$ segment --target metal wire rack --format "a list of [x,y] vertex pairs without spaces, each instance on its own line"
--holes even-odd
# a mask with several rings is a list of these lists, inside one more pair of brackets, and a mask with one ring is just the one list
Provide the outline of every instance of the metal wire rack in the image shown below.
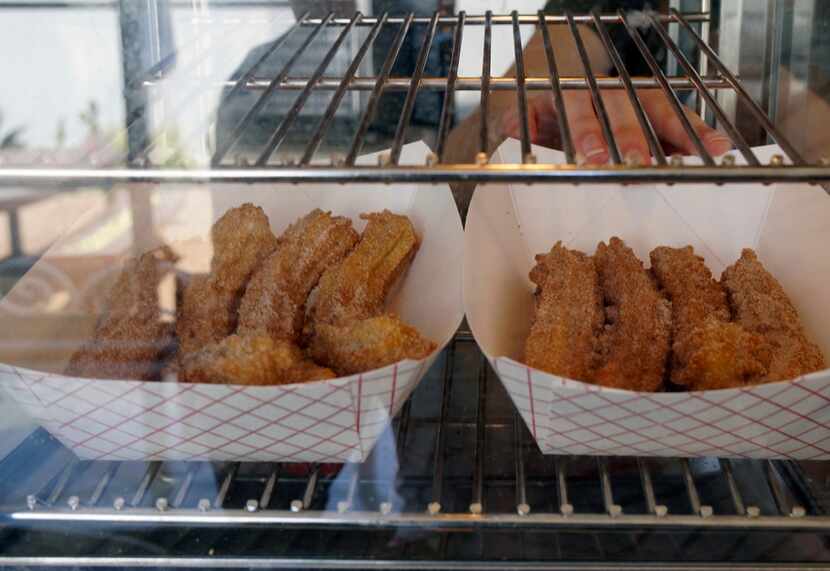
[[[146,152],[156,143],[151,138],[132,156],[127,168],[0,168],[0,184],[47,188],[120,182],[187,183],[208,182],[326,181],[349,182],[547,182],[551,183],[604,182],[800,182],[823,183],[830,181],[830,168],[826,160],[810,165],[779,130],[692,24],[708,21],[708,13],[684,14],[674,10],[668,15],[647,14],[647,25],[656,32],[665,49],[677,59],[683,74],[669,77],[657,63],[627,13],[575,15],[520,15],[515,11],[508,15],[441,15],[436,11],[432,17],[393,16],[365,17],[359,12],[348,18],[303,16],[233,81],[221,82],[229,96],[245,91],[258,94],[254,103],[212,153],[208,164],[188,169],[156,168]],[[612,164],[595,168],[578,164],[562,92],[569,90],[589,91],[608,146]],[[503,90],[515,92],[522,152],[522,164],[489,165],[487,143],[493,128],[487,118],[490,93]],[[537,164],[532,150],[528,124],[528,91],[550,91],[554,100],[567,165]],[[664,94],[703,161],[702,166],[684,166],[679,156],[667,156],[637,94],[642,90],[659,90]],[[480,91],[481,117],[478,155],[470,165],[446,162],[446,139],[454,118],[455,93],[462,90]],[[443,99],[434,152],[424,165],[399,165],[402,146],[409,140],[414,104],[420,91],[443,90]],[[654,159],[654,165],[633,164],[622,158],[601,93],[606,90],[623,90],[632,105]],[[389,151],[373,166],[355,165],[383,93],[405,91],[406,95]],[[714,117],[747,165],[737,167],[731,157],[719,163],[707,150],[681,108],[680,91],[693,91]],[[785,154],[762,166],[712,92],[731,89]],[[318,151],[347,92],[369,91],[368,101],[345,153],[319,160]],[[265,145],[251,156],[236,149],[240,139],[278,92],[299,91],[277,125],[272,125]],[[313,92],[334,92],[328,104],[298,156],[284,157],[279,151]],[[547,26],[565,24],[572,35],[585,72],[583,76],[561,76]],[[490,77],[492,27],[510,27],[514,39],[516,78]],[[459,57],[465,29],[474,26],[484,27],[482,75],[468,78],[459,75]],[[534,25],[542,32],[549,76],[526,75],[520,26]],[[610,26],[622,26],[650,68],[652,76],[631,77],[608,32]],[[438,29],[452,28],[451,61],[447,77],[426,77],[425,66]],[[581,26],[595,29],[618,76],[598,76],[592,71],[583,42]],[[393,77],[391,73],[405,37],[419,27],[425,30],[412,77]],[[383,29],[396,29],[393,43],[377,75],[359,75],[361,63]],[[369,29],[342,75],[332,76],[331,62],[357,28]],[[128,89],[148,89],[164,81],[175,52],[129,82]],[[324,55],[311,75],[300,77],[291,74],[313,45],[332,41],[322,46]],[[691,38],[700,56],[697,70],[666,29],[674,25]],[[260,76],[262,65],[270,56],[292,48],[291,37],[302,38],[294,52],[283,54],[283,64],[273,77]],[[194,57],[190,65],[198,65],[207,52]],[[131,117],[127,132],[143,119]]]
[[567,561],[593,561],[612,568],[623,560],[668,568],[676,561],[698,562],[701,569],[712,563],[793,562],[830,565],[827,544],[830,519],[797,465],[787,462],[542,456],[531,440],[504,391],[467,331],[459,333],[432,369],[367,463],[346,466],[239,463],[80,462],[44,432],[35,433],[0,465],[4,491],[0,495],[0,564],[37,565],[115,565],[216,566],[363,567],[367,560],[394,568],[450,565],[460,568],[479,568],[490,559],[508,560],[519,567],[532,561],[540,568],[567,568]]

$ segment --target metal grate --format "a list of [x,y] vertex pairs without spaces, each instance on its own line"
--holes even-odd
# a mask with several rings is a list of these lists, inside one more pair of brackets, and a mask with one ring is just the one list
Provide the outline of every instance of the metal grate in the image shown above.
[[[762,558],[820,562],[830,557],[826,543],[830,519],[809,490],[798,466],[789,462],[541,456],[501,386],[468,332],[460,332],[425,378],[371,458],[362,465],[221,464],[199,463],[80,462],[41,430],[31,437],[0,465],[4,491],[0,493],[1,564],[75,564],[75,554],[96,563],[147,564],[148,550],[123,543],[122,532],[138,545],[145,532],[180,539],[167,546],[153,545],[156,565],[219,565],[222,560],[206,558],[193,564],[192,554],[239,555],[238,565],[250,566],[252,556],[279,556],[297,566],[327,567],[330,558],[384,559],[390,566],[406,566],[423,541],[439,541],[439,551],[429,553],[434,560],[480,562],[494,558],[521,561],[529,556],[522,542],[542,541],[549,548],[540,550],[549,565],[567,560],[568,548],[555,550],[549,543],[554,534],[594,537],[594,557],[613,568],[614,552],[622,548],[627,558],[672,562],[677,557],[714,558],[703,563],[745,560],[772,536],[788,547],[765,545]],[[221,541],[226,534],[264,534],[270,538],[258,551],[249,545]],[[620,537],[665,534],[666,545],[658,549],[635,542],[619,548]],[[497,555],[480,545],[482,534],[500,534],[503,552]],[[792,555],[792,541],[818,541],[822,548]],[[705,537],[712,552],[699,553],[700,544],[688,541],[689,534]],[[339,543],[343,536],[366,538],[358,555],[355,545]],[[401,553],[388,554],[389,540],[401,536]],[[76,539],[77,545],[55,540],[56,529]],[[107,537],[106,542],[90,542],[90,535]]]
[[[683,14],[673,9],[669,15],[646,14],[647,26],[656,32],[663,46],[678,62],[683,74],[669,77],[659,66],[626,13],[552,16],[544,15],[495,14],[419,17],[363,16],[359,11],[350,18],[335,18],[333,12],[321,20],[304,16],[234,80],[219,83],[231,94],[246,92],[257,94],[255,102],[221,141],[205,165],[191,169],[164,169],[154,167],[146,151],[156,144],[150,139],[141,153],[131,153],[131,168],[79,169],[0,168],[0,184],[48,187],[110,183],[119,181],[176,183],[199,182],[335,181],[340,182],[493,182],[497,181],[575,183],[591,181],[614,182],[771,182],[782,181],[824,183],[830,181],[828,161],[810,165],[777,128],[692,24],[709,22],[708,13]],[[462,90],[481,91],[481,107],[487,110],[490,91],[506,90],[515,92],[520,118],[522,165],[488,165],[488,140],[494,127],[488,124],[487,113],[481,113],[479,153],[473,164],[445,163],[446,140],[454,115],[455,93]],[[570,89],[589,91],[609,148],[612,164],[600,167],[577,166],[562,94]],[[527,97],[529,91],[550,91],[554,98],[568,166],[536,164],[529,137]],[[702,159],[703,166],[683,165],[679,156],[667,157],[641,104],[637,90],[662,90]],[[601,92],[614,89],[626,92],[654,158],[654,165],[626,164],[614,139]],[[399,165],[401,146],[411,139],[413,108],[419,93],[436,90],[445,92],[434,152],[424,165]],[[731,157],[720,164],[709,154],[680,107],[680,91],[692,91],[715,118],[747,165],[737,167]],[[355,166],[383,94],[399,90],[406,93],[389,152],[374,166]],[[777,155],[770,165],[761,165],[712,92],[730,89],[751,112],[771,140],[780,146],[787,157]],[[344,155],[318,156],[318,151],[347,92],[368,91],[368,101]],[[277,95],[296,91],[294,100],[275,125],[270,125],[266,143],[254,151],[237,149],[240,139]],[[288,156],[280,151],[308,101],[317,92],[334,92],[298,155]],[[566,24],[576,44],[586,76],[561,77],[548,33],[548,24]],[[514,41],[516,78],[490,77],[491,39],[493,26],[511,27]],[[549,76],[526,76],[520,28],[524,24],[542,29]],[[482,76],[468,77],[458,76],[459,56],[466,27],[484,26]],[[651,76],[631,77],[608,32],[610,26],[623,26],[652,72]],[[596,76],[590,69],[578,24],[595,29],[618,76]],[[426,77],[425,65],[438,30],[452,29],[452,49],[448,77]],[[403,41],[418,28],[424,31],[414,71],[409,78],[390,75]],[[357,76],[359,69],[380,32],[395,29],[395,38],[378,75]],[[131,82],[130,89],[148,89],[163,81],[173,53]],[[693,40],[701,66],[698,71],[666,29],[674,25]],[[360,29],[368,31],[345,70],[338,54]],[[324,54],[311,74],[293,76],[297,63],[313,52]],[[283,53],[282,66],[272,77],[262,77],[260,69],[270,55]],[[207,54],[193,57],[196,66]],[[209,87],[202,81],[195,91]]]

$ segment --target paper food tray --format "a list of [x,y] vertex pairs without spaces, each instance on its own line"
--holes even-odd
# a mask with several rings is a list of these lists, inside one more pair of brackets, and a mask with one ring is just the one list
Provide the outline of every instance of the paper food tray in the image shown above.
[[[264,208],[277,235],[296,219],[317,207],[352,219],[359,232],[365,225],[359,213],[387,209],[408,215],[422,239],[421,247],[400,287],[390,297],[388,308],[440,345],[425,361],[405,361],[363,374],[318,382],[268,387],[68,378],[60,374],[74,350],[91,334],[97,313],[81,300],[84,276],[100,281],[100,271],[71,271],[92,258],[77,253],[89,240],[59,240],[0,303],[0,315],[9,326],[0,335],[0,385],[8,396],[81,459],[340,462],[365,460],[379,436],[419,382],[443,346],[452,338],[463,317],[461,294],[463,239],[461,222],[449,188],[397,184],[391,186],[293,185],[245,186],[159,190],[155,207],[184,200],[194,207],[163,228],[155,228],[182,258],[177,265],[193,270],[206,269],[211,252],[189,246],[188,237],[208,238],[211,223],[228,209],[249,201]],[[423,143],[404,146],[402,161],[423,163],[429,150]],[[115,258],[101,255],[112,281],[126,255],[120,254]],[[207,202],[209,214],[197,214]],[[108,290],[96,285],[92,288],[104,295]],[[375,155],[362,159],[376,165]],[[61,309],[53,306],[63,298]]]
[[[475,336],[543,453],[558,454],[830,459],[830,374],[826,369],[795,380],[737,389],[675,393],[643,393],[605,388],[545,373],[521,364],[524,343],[530,327],[533,285],[528,277],[536,253],[548,251],[558,239],[567,247],[593,254],[597,243],[619,235],[647,265],[649,251],[659,245],[678,246],[692,245],[716,277],[739,257],[743,247],[753,247],[769,271],[779,280],[795,304],[808,334],[830,358],[830,258],[825,251],[830,240],[830,199],[821,188],[804,185],[646,185],[628,186],[583,184],[578,186],[492,185],[476,191],[468,215],[465,234],[464,298],[468,321]],[[519,142],[510,140],[497,151],[493,162],[519,162]],[[565,163],[561,152],[534,147],[539,163]],[[763,164],[780,149],[771,146],[754,149]]]

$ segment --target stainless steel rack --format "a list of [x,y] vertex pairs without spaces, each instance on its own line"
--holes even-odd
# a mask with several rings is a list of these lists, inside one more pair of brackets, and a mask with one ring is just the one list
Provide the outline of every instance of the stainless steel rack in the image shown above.
[[[626,13],[553,16],[549,15],[491,14],[418,17],[364,16],[358,12],[350,18],[336,18],[333,12],[324,18],[301,17],[288,32],[279,38],[235,80],[222,82],[230,95],[246,91],[258,94],[256,100],[214,152],[208,164],[191,169],[170,169],[154,167],[146,151],[155,144],[152,139],[131,155],[130,165],[124,168],[0,168],[0,185],[45,188],[125,182],[176,183],[225,182],[299,182],[322,181],[353,182],[546,182],[550,183],[607,182],[798,182],[827,183],[830,179],[828,160],[812,165],[788,141],[692,24],[708,22],[708,13],[683,14],[673,9],[669,15],[647,14],[647,25],[656,32],[666,50],[676,58],[684,74],[669,77],[659,66]],[[481,109],[487,110],[491,91],[515,91],[523,160],[520,164],[488,164],[488,143],[493,126],[488,124],[486,112],[481,113],[478,155],[470,165],[445,162],[447,136],[453,121],[455,92],[462,90],[480,90]],[[609,148],[612,164],[600,167],[577,166],[562,91],[573,89],[590,92]],[[656,89],[664,93],[703,161],[703,166],[684,166],[679,156],[667,157],[640,102],[638,91]],[[567,165],[538,164],[532,150],[528,126],[528,91],[551,91],[555,104]],[[624,90],[632,105],[654,159],[654,166],[627,163],[616,144],[601,94],[605,90]],[[401,149],[408,139],[416,96],[427,89],[445,92],[434,152],[423,165],[399,165]],[[405,91],[406,95],[389,152],[381,156],[378,166],[354,166],[384,92]],[[707,151],[680,107],[679,91],[692,90],[728,136],[747,166],[736,166],[731,156],[719,163]],[[731,90],[765,130],[769,140],[778,144],[785,154],[762,166],[712,92]],[[318,150],[346,93],[354,90],[371,92],[345,154],[318,158]],[[278,91],[300,91],[260,150],[241,152],[236,149],[240,138]],[[312,93],[322,91],[334,93],[300,153],[288,157],[279,152]],[[584,77],[560,76],[548,31],[549,24],[567,25],[578,49],[585,72]],[[513,29],[516,78],[490,77],[492,27],[500,26]],[[528,76],[525,71],[520,26],[533,25],[542,31],[549,76]],[[458,76],[459,57],[466,27],[484,27],[482,75],[474,77]],[[652,76],[631,77],[608,32],[609,26],[623,26],[650,68]],[[618,76],[597,76],[590,68],[578,24],[596,29]],[[424,68],[438,29],[452,28],[451,64],[447,77],[426,77]],[[390,75],[404,39],[418,26],[425,30],[412,77],[394,77]],[[359,76],[360,64],[383,29],[396,29],[394,41],[377,75]],[[358,28],[370,28],[343,74],[331,76],[330,64],[340,48]],[[128,90],[150,89],[166,80],[165,72],[176,55],[172,53],[128,83]],[[269,56],[287,50],[291,37],[303,38],[296,50],[283,58],[284,63],[273,77],[260,77],[262,64]],[[294,76],[291,71],[312,45],[322,48],[325,54],[310,76]],[[667,31],[672,25],[691,38],[701,61],[698,70]],[[196,80],[196,91],[216,83]],[[128,131],[143,120],[136,118],[126,126]],[[195,66],[206,54],[193,57]]]
[[[352,556],[352,568],[371,556],[374,564],[406,569],[420,559],[423,564],[473,568],[494,557],[490,547],[471,540],[497,534],[508,545],[500,556],[520,568],[530,556],[519,547],[522,542],[555,541],[556,547],[530,549],[536,568],[561,568],[569,559],[566,537],[589,537],[595,563],[615,567],[613,549],[620,549],[631,561],[668,568],[681,557],[699,558],[700,569],[724,556],[721,549],[743,554],[745,564],[762,562],[755,556],[830,567],[827,545],[830,520],[798,465],[789,462],[667,459],[634,459],[542,456],[517,418],[508,397],[467,331],[459,333],[430,371],[376,452],[377,459],[396,468],[388,471],[373,457],[362,465],[315,465],[100,462],[80,462],[44,432],[34,434],[0,465],[4,490],[0,495],[0,564],[58,565],[77,560],[67,553],[66,533],[78,542],[85,565],[145,565],[152,561],[167,566],[244,566],[272,564],[285,567],[339,567]],[[338,559],[327,558],[319,545],[296,540],[314,529],[324,543],[337,537],[364,537],[363,547],[337,548]],[[235,547],[219,539],[228,532],[272,537],[261,553],[247,546]],[[650,536],[662,537],[666,546],[644,548],[637,540],[619,547],[620,538]],[[790,547],[758,546],[772,537],[788,546],[803,540],[812,550],[789,552]],[[89,537],[103,532],[112,537],[110,542],[89,544]],[[419,552],[430,537],[438,539],[438,551]],[[687,555],[709,541],[712,561],[703,554]],[[399,535],[401,550],[388,552],[388,542]],[[126,529],[136,545],[125,545],[119,538]],[[13,478],[25,465],[28,478]],[[65,541],[53,543],[58,529]],[[179,538],[171,544],[159,538]]]

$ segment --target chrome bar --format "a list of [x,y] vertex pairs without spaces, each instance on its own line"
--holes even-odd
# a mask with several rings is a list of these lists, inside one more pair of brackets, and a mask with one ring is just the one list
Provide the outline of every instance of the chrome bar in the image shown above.
[[[484,79],[477,76],[458,76],[455,82],[455,90],[460,91],[481,91]],[[355,91],[372,91],[377,81],[378,76],[358,76],[350,80],[345,89]],[[585,78],[580,76],[560,76],[559,87],[564,90],[587,90],[589,86]],[[425,76],[421,80],[419,89],[443,91],[447,89],[449,77]],[[515,77],[491,77],[489,81],[491,91],[510,91],[517,88],[517,81]],[[389,77],[384,85],[384,91],[408,91],[413,79],[406,77]],[[309,82],[309,77],[287,77],[278,85],[279,89],[289,91],[303,90]],[[530,76],[525,78],[526,90],[546,91],[551,89],[550,77]],[[344,80],[340,77],[321,77],[312,88],[321,91],[337,91]],[[668,76],[667,80],[672,88],[677,91],[695,90],[694,84],[686,76]],[[620,78],[611,76],[595,76],[597,84],[601,89],[624,89],[624,85]],[[661,89],[660,83],[650,76],[631,77],[633,87],[637,89]],[[263,78],[253,78],[244,83],[242,88],[260,92],[268,87],[270,80]],[[703,78],[705,86],[710,89],[733,89],[727,81],[717,77]],[[233,87],[238,82],[230,80],[217,80],[209,85],[216,88]],[[176,84],[186,84],[189,80],[179,80]],[[174,83],[170,79],[166,85]],[[155,83],[147,82],[148,86]]]
[[[708,58],[702,50],[699,53],[699,75],[704,78],[708,75],[709,68],[708,63]],[[701,28],[701,32],[707,44],[709,43],[711,38],[710,27],[710,23],[707,21],[700,23]],[[700,98],[698,98],[699,107],[698,108],[698,113],[705,121],[707,112],[706,102]],[[706,12],[711,12],[711,0],[701,0],[701,11]]]
[[213,502],[213,509],[222,509],[226,497],[232,483],[240,467],[240,462],[233,462],[231,465],[226,474]]
[[604,507],[607,514],[612,517],[619,517],[622,513],[622,507],[614,502],[613,491],[607,464],[607,458],[601,457],[597,457],[597,462]]
[[482,69],[480,101],[480,114],[479,153],[484,156],[482,162],[484,162],[488,156],[488,118],[489,106],[488,106],[491,77],[492,21],[492,12],[488,10],[485,15],[482,61]]
[[96,506],[107,487],[111,481],[114,474],[120,465],[114,461],[109,461],[103,474],[99,480],[87,504],[92,507]]
[[[271,81],[268,86],[249,110],[244,115],[233,129],[232,134],[221,147],[217,148],[211,160],[212,165],[219,165],[226,154],[236,143],[255,117],[270,98],[273,93],[279,88],[279,84],[285,79],[293,66],[320,32],[333,17],[332,11],[324,21],[319,24],[304,40],[297,50],[283,66],[279,73]],[[294,27],[299,27],[302,23],[298,21]]]
[[611,160],[615,164],[621,164],[622,162],[620,154],[605,106],[595,79],[593,71],[582,38],[571,13],[566,10],[565,15],[581,61],[589,87],[596,114],[602,130]]
[[513,32],[514,54],[516,69],[517,90],[516,94],[517,98],[517,105],[519,112],[519,121],[522,158],[523,163],[530,162],[531,150],[531,145],[528,122],[528,112],[527,95],[525,87],[525,71],[522,40],[518,20],[518,12],[514,10],[512,13],[513,25]]
[[462,44],[466,13],[462,10],[459,14],[454,33],[450,67],[445,88],[441,115],[438,132],[436,152],[437,162],[443,162],[444,149],[449,129],[453,116],[455,86],[458,76],[458,69]]
[[[691,12],[684,15],[686,20],[691,22],[710,21],[710,14],[701,12]],[[467,25],[482,25],[486,23],[486,16],[478,15],[467,15]],[[498,15],[493,17],[492,23],[498,25],[512,25],[512,17],[507,15]],[[566,17],[557,15],[546,15],[545,19],[548,24],[566,24]],[[613,14],[604,14],[600,17],[604,23],[621,23],[620,16]],[[537,20],[537,15],[519,15],[519,24],[535,24]],[[458,16],[441,16],[438,23],[442,25],[455,24],[458,20]],[[574,21],[578,23],[587,23],[593,21],[590,15],[574,15]],[[345,25],[349,23],[349,18],[335,18],[330,22],[334,25]],[[423,17],[414,18],[413,24],[426,24],[431,22],[431,18]],[[399,17],[391,17],[387,22],[391,24],[405,23],[405,18]],[[377,18],[366,18],[360,23],[364,26],[374,24]],[[663,14],[659,17],[664,21],[675,21],[676,16]],[[314,25],[319,24],[321,20],[312,18],[306,21],[303,25]]]
[[701,505],[699,494],[687,458],[680,459],[682,473],[688,496],[693,513],[705,517],[707,517],[712,514],[711,506]]
[[320,469],[319,464],[315,464],[309,477],[302,499],[302,509],[305,510],[310,508],[316,489],[319,477]]
[[[385,13],[371,29],[345,73],[315,130],[308,144],[300,161],[301,165],[308,164],[312,159],[323,137],[325,132],[335,115],[348,86],[353,79],[370,46],[372,45],[389,15]],[[316,86],[319,82],[320,78],[313,82],[310,82],[306,85]]]
[[711,107],[724,129],[747,163],[753,166],[759,166],[759,162],[744,139],[731,122],[726,114],[704,85],[700,76],[677,45],[671,38],[656,18],[650,17],[653,28],[658,32],[664,43],[675,56],[686,73],[694,82],[698,92]]
[[438,24],[439,12],[435,10],[427,32],[421,45],[411,83],[405,99],[404,106],[396,130],[390,152],[390,162],[394,165],[398,164],[407,129],[411,119],[416,99],[420,81],[423,75],[428,57]]
[[666,76],[641,37],[637,29],[632,26],[623,10],[617,11],[629,35],[632,39],[655,77],[661,85],[662,90],[684,129],[705,165],[714,166],[715,162],[691,124],[687,116],[683,106],[676,94],[669,86]]
[[157,476],[161,466],[161,462],[157,461],[152,461],[148,466],[142,479],[130,503],[132,507],[136,507],[140,506],[148,489]]
[[259,501],[259,507],[264,510],[268,508],[275,489],[277,484],[280,470],[280,465],[278,464],[271,472],[267,480]]
[[[545,49],[547,63],[550,76],[550,87],[552,91],[557,118],[564,151],[568,164],[576,163],[574,147],[566,112],[562,91],[564,78],[560,77],[544,13],[540,10],[538,17]],[[525,83],[530,83],[529,78]]]
[[527,500],[524,450],[525,446],[522,429],[522,421],[518,412],[514,411],[513,416],[513,422],[515,462],[516,508],[518,514],[524,516],[529,514],[531,509]]
[[433,463],[434,468],[432,486],[431,501],[428,508],[430,514],[438,514],[442,508],[441,503],[443,492],[446,434],[445,425],[447,418],[452,388],[455,345],[451,344],[446,353],[443,380],[442,405],[441,403],[440,421],[436,429]]
[[648,514],[656,514],[657,510],[656,497],[651,477],[650,471],[645,458],[641,458],[637,457],[637,463],[639,472],[647,510]]
[[323,74],[338,51],[343,42],[348,36],[357,21],[362,18],[362,14],[358,11],[353,16],[350,23],[342,29],[313,73],[307,85],[296,98],[277,128],[271,135],[266,143],[265,148],[259,156],[256,162],[257,167],[267,164],[272,154],[278,149],[311,93],[313,86]]
[[185,477],[173,496],[174,497],[172,505],[174,508],[178,508],[183,505],[192,484],[194,477],[200,466],[200,463],[189,463],[185,476]]
[[[619,54],[597,12],[593,12],[594,23],[601,40],[623,83],[630,102],[644,135],[652,155],[659,165],[666,165],[666,158],[655,131],[632,84],[630,76]],[[647,157],[642,157],[641,161],[646,161]]]
[[552,513],[532,513],[525,516],[508,513],[489,514],[484,517],[467,513],[397,513],[381,514],[375,511],[358,511],[341,514],[331,511],[302,510],[295,512],[287,510],[261,510],[254,512],[239,510],[212,510],[205,512],[191,508],[160,512],[156,509],[138,508],[117,512],[107,508],[80,508],[76,510],[61,507],[55,509],[11,512],[4,514],[8,521],[23,522],[100,522],[130,524],[177,524],[245,526],[278,524],[315,526],[392,528],[405,527],[448,529],[502,528],[506,526],[539,527],[551,526],[555,527],[566,526],[576,528],[599,526],[616,529],[653,527],[688,527],[694,529],[738,529],[820,530],[825,532],[830,524],[830,516],[791,517],[787,516],[767,516],[752,518],[724,515],[703,518],[697,515],[672,515],[661,517],[648,514],[625,514],[613,519],[606,514],[577,513],[566,516]]
[[[73,557],[52,556],[40,557],[24,557],[0,556],[0,563],[14,568],[44,566],[50,568],[76,568],[113,567],[133,569],[145,567],[200,569],[299,569],[298,564],[318,570],[339,569],[364,570],[368,568],[380,568],[388,570],[449,571],[474,570],[500,571],[506,569],[543,569],[547,571],[605,571],[612,568],[605,564],[580,563],[576,568],[572,562],[565,563],[553,562],[534,565],[511,564],[508,568],[503,561],[482,561],[475,564],[466,561],[422,560],[403,560],[396,558],[371,558],[371,565],[367,565],[366,560],[357,558],[322,558],[321,560],[263,556],[253,557],[208,557],[202,556],[174,557],[97,556]],[[708,571],[713,568],[710,564],[680,563],[671,562],[658,567],[647,564],[622,567],[626,569],[673,571]],[[773,569],[777,571],[815,571],[826,567],[821,566],[783,563],[771,567],[737,563],[728,567],[734,570],[744,570]]]
[[733,503],[737,515],[746,515],[747,511],[744,504],[741,494],[734,476],[732,463],[730,459],[722,459],[720,462],[721,468],[726,480]]
[[801,516],[805,515],[805,511],[803,507],[796,504],[794,500],[786,489],[782,482],[780,474],[773,460],[767,460],[765,463],[765,475],[775,500],[777,506],[781,515],[790,516]]
[[478,400],[476,422],[476,441],[474,465],[472,488],[472,500],[469,509],[471,513],[480,514],[484,512],[483,484],[484,480],[484,459],[486,447],[485,443],[486,433],[486,407],[487,391],[486,387],[487,379],[487,368],[488,364],[486,358],[482,357],[478,379]]
[[573,507],[569,502],[567,483],[567,465],[568,457],[559,456],[555,456],[554,460],[555,466],[555,471],[557,482],[557,486],[560,514],[563,516],[569,516],[573,514]]
[[244,183],[313,182],[372,183],[402,182],[423,183],[450,182],[584,183],[588,182],[603,183],[770,183],[780,182],[821,184],[830,182],[830,168],[822,166],[682,166],[603,166],[580,167],[571,165],[533,164],[499,164],[495,165],[449,164],[433,166],[376,167],[370,166],[347,167],[311,166],[270,166],[263,168],[224,167],[211,169],[120,168],[110,169],[83,169],[65,168],[43,169],[0,168],[0,187],[23,187],[44,192],[54,192],[56,188],[76,188],[82,186],[110,187],[122,183],[136,183],[162,185],[157,187],[136,188],[136,190],[164,190],[170,185],[190,185],[196,183]]
[[60,497],[69,482],[80,462],[76,459],[73,458],[64,468],[59,476],[46,501],[46,505],[54,505]]
[[349,152],[345,160],[345,165],[349,166],[353,165],[361,149],[366,132],[374,116],[381,95],[394,63],[397,58],[406,35],[414,18],[411,12],[400,27],[380,72],[374,84],[367,106],[360,123],[353,137]]
[[689,24],[689,19],[673,9],[672,14],[677,22],[692,36],[703,54],[715,65],[722,76],[733,88],[744,101],[755,117],[763,126],[767,132],[784,151],[793,163],[800,166],[807,164],[803,156],[799,153],[774,124],[765,112],[751,96],[714,51],[709,47]]
[[680,460],[681,464],[682,474],[693,513],[698,514],[700,511],[701,505],[698,492],[689,466],[688,459],[684,458]]

